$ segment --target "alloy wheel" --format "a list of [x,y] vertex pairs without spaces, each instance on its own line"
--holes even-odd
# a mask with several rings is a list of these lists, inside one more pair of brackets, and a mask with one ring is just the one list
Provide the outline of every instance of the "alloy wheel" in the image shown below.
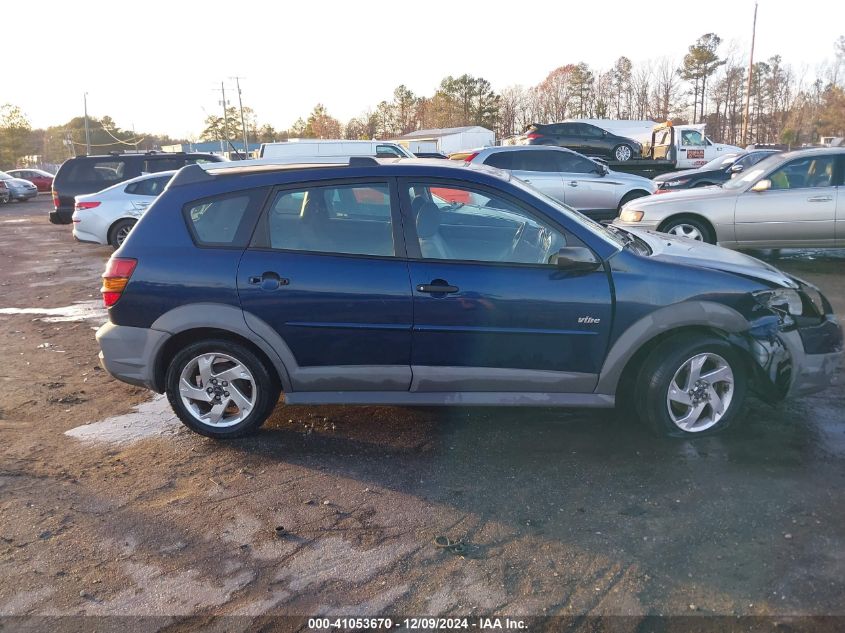
[[696,355],[684,362],[675,373],[668,387],[666,403],[671,420],[681,430],[691,433],[702,432],[716,425],[729,409],[734,393],[735,380],[733,372],[728,362],[718,354],[706,352]]
[[630,159],[632,155],[631,148],[625,145],[623,145],[616,148],[615,152],[615,156],[617,160],[622,161],[626,161]]
[[672,227],[668,232],[670,234],[699,241],[704,241],[704,237],[699,228],[693,225],[684,223],[680,223]]
[[216,428],[223,428],[233,426],[241,422],[249,415],[256,403],[258,393],[256,380],[244,364],[230,355],[212,352],[199,355],[186,364],[180,375],[179,391],[182,402],[190,414],[200,423]]

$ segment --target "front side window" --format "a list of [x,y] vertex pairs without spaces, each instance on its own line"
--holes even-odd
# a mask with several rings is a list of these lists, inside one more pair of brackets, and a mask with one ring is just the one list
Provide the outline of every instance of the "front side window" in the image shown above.
[[[565,235],[521,206],[487,192],[451,185],[410,184],[408,190],[421,256],[425,259],[452,260],[484,262],[548,265],[550,257],[567,244]],[[459,199],[467,202],[453,202]]]
[[396,147],[389,145],[376,145],[376,157],[381,158],[399,158],[404,156]]
[[682,146],[704,146],[705,142],[703,134],[699,131],[695,130],[683,130],[681,134]]
[[771,189],[778,190],[812,188],[832,186],[835,161],[834,156],[824,156],[820,157],[809,157],[791,161],[773,172],[769,177],[772,184]]
[[270,248],[286,250],[379,256],[389,256],[394,255],[393,222],[389,189],[386,183],[324,186],[280,191],[272,202],[266,220],[267,243]]

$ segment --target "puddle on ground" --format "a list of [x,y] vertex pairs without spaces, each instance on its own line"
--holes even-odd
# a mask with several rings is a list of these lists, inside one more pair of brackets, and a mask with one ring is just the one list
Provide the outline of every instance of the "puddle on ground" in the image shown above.
[[7,315],[35,315],[38,320],[53,323],[92,320],[103,321],[107,319],[107,311],[103,306],[101,300],[77,301],[73,305],[55,308],[0,308],[0,316]]
[[134,411],[124,415],[116,416],[68,430],[64,434],[82,441],[121,444],[131,443],[151,437],[173,435],[182,430],[182,425],[171,409],[166,397],[162,395],[156,395],[152,400],[136,406]]

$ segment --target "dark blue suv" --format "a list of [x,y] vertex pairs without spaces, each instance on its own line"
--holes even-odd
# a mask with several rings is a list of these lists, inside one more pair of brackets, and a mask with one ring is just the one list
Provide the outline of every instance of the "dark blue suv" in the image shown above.
[[280,166],[261,161],[187,166],[180,170],[110,261],[102,285],[110,320],[97,332],[103,366],[117,379],[166,393],[179,419],[196,432],[216,438],[236,437],[257,429],[271,413],[282,390],[287,404],[501,405],[608,407],[624,401],[628,412],[668,435],[687,436],[718,431],[736,419],[750,387],[771,399],[817,391],[829,385],[841,359],[842,333],[828,301],[812,286],[748,256],[714,246],[655,233],[602,227],[499,170],[434,160],[360,158],[347,165]]

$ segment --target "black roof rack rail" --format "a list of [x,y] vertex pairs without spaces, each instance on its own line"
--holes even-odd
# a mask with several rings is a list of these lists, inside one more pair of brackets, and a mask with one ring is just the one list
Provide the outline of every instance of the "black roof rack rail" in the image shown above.
[[353,167],[377,166],[380,164],[375,157],[369,156],[351,156],[349,159],[348,166]]

